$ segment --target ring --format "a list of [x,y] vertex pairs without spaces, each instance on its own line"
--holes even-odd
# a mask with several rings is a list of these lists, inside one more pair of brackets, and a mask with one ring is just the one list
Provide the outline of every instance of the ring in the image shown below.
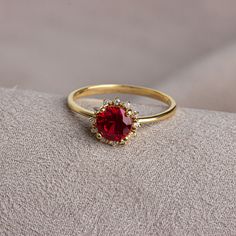
[[[174,99],[165,93],[153,89],[129,85],[109,84],[99,85],[89,86],[72,91],[69,95],[67,100],[69,108],[74,112],[89,118],[91,125],[91,132],[95,134],[98,140],[113,146],[120,144],[126,144],[130,137],[136,135],[137,128],[141,127],[141,124],[159,121],[167,118],[174,114],[176,109],[176,103]],[[101,107],[92,111],[82,107],[75,102],[80,98],[93,95],[110,94],[116,94],[114,93],[123,94],[131,94],[148,97],[162,102],[168,105],[167,109],[159,113],[148,116],[139,116],[139,113],[132,108],[130,102],[123,102],[117,97],[113,100],[104,99]]]

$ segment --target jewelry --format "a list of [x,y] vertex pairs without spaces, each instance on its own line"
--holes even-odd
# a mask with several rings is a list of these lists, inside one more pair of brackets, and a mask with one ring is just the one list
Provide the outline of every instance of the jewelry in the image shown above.
[[[129,85],[109,84],[101,85],[90,86],[78,89],[71,92],[68,97],[68,105],[71,110],[84,116],[88,117],[91,122],[91,132],[95,134],[98,140],[111,145],[124,144],[131,138],[129,137],[136,135],[136,130],[141,124],[159,121],[167,118],[174,114],[176,109],[176,103],[172,97],[162,92],[148,88]],[[123,103],[118,97],[113,100],[109,100],[105,99],[101,107],[94,111],[88,110],[80,106],[76,102],[76,100],[82,97],[101,94],[113,94],[111,93],[134,94],[152,98],[160,101],[168,105],[168,108],[160,113],[148,116],[139,116],[138,112],[133,110],[129,102]]]

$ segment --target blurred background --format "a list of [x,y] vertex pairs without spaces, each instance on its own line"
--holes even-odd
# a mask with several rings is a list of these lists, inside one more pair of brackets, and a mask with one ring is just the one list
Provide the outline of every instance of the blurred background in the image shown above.
[[0,0],[0,87],[15,87],[65,95],[74,89],[85,85],[107,83],[124,83],[140,85],[156,88],[164,91],[175,97],[181,106],[232,112],[236,112],[236,0],[230,0],[98,0],[20,0]]

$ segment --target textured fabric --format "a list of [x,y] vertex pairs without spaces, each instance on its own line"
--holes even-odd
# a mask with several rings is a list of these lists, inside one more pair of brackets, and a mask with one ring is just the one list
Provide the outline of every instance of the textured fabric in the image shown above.
[[[57,96],[25,91],[0,89],[0,235],[43,235],[52,236],[105,235],[236,235],[236,114],[179,108],[176,115],[172,118],[155,125],[147,125],[139,129],[138,136],[127,146],[114,148],[97,142],[87,128],[87,120],[74,115],[67,109],[65,98]],[[159,107],[136,105],[141,113],[153,112]],[[97,104],[93,99],[85,102],[93,106]]]

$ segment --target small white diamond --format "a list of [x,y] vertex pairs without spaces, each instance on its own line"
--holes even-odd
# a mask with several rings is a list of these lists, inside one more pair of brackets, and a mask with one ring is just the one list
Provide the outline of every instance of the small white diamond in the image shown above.
[[116,104],[114,105],[119,105],[121,101],[119,98],[116,98],[114,102]]
[[109,104],[111,101],[107,99],[105,99],[104,98],[103,103],[104,106],[109,105]]
[[101,140],[102,142],[106,143],[106,139],[102,137]]
[[114,141],[109,141],[108,144],[112,146],[114,146],[118,144]]
[[127,142],[125,140],[121,140],[119,144],[123,145]]
[[136,119],[138,117],[139,113],[140,112],[134,111],[133,110],[133,115]]
[[138,122],[136,122],[132,125],[136,128],[142,127],[140,126],[142,125]]
[[95,118],[94,117],[90,117],[89,120],[91,123],[95,123]]
[[133,110],[127,110],[126,112],[127,116],[131,116],[133,114],[132,111]]
[[128,101],[126,102],[124,103],[126,104],[124,104],[126,108],[130,108],[131,107],[131,103]]
[[92,133],[97,133],[98,131],[96,127],[92,127],[91,130]]

